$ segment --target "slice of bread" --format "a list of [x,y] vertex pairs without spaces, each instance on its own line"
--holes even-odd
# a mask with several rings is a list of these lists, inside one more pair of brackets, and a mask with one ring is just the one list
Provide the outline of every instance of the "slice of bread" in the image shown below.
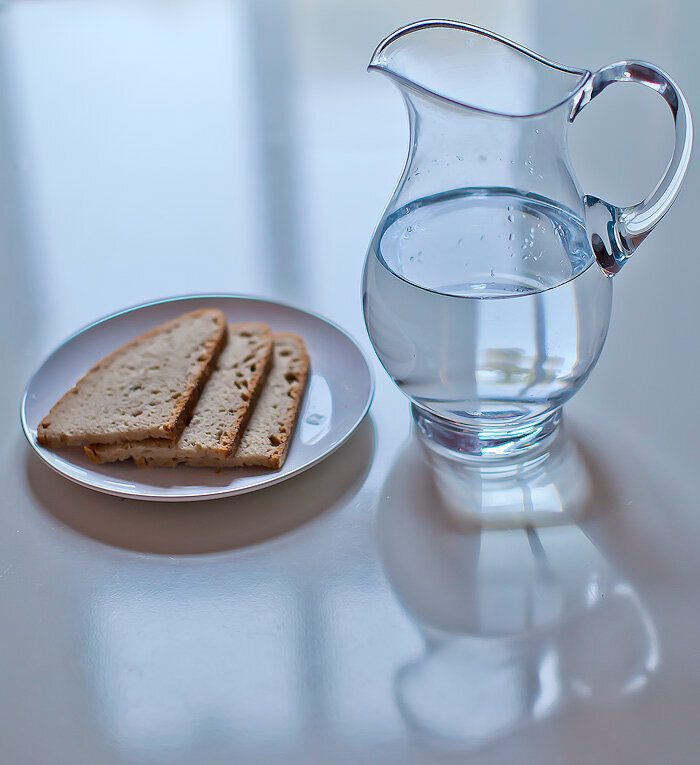
[[84,449],[93,462],[113,462],[132,458],[141,466],[149,465],[172,466],[182,463],[194,464],[229,457],[237,447],[256,401],[265,381],[272,357],[272,337],[269,327],[261,323],[246,323],[229,326],[229,338],[193,413],[192,418],[177,441],[156,439],[110,444],[91,444]]
[[153,438],[175,439],[179,436],[196,403],[226,338],[226,319],[221,311],[204,309],[188,313],[154,328],[113,352],[97,364],[69,391],[61,398],[39,425],[37,437],[40,444],[54,447]]
[[273,362],[267,381],[237,450],[232,457],[217,464],[237,466],[257,466],[280,469],[284,462],[292,437],[308,376],[310,361],[304,342],[298,335],[290,333],[274,334]]

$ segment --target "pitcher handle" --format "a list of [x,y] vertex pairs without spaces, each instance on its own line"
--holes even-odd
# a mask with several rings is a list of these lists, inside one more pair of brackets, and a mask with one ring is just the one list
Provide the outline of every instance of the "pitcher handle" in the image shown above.
[[571,122],[584,106],[611,84],[615,82],[631,82],[643,84],[659,93],[667,102],[673,116],[675,128],[675,144],[673,154],[663,177],[653,191],[642,202],[629,207],[619,208],[587,194],[584,198],[587,210],[587,226],[590,232],[593,250],[602,269],[609,276],[616,274],[631,255],[666,213],[676,198],[689,163],[693,137],[692,119],[686,99],[671,78],[654,65],[639,61],[621,61],[604,67],[593,74],[571,114]]

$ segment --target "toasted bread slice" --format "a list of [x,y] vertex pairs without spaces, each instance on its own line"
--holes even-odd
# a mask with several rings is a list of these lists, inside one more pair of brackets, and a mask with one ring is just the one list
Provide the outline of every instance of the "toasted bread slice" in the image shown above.
[[69,391],[61,398],[39,425],[37,436],[40,444],[54,447],[153,438],[174,439],[178,437],[194,407],[226,338],[226,319],[221,311],[204,309],[188,313],[154,328],[113,352],[97,364]]
[[272,357],[272,337],[269,327],[261,323],[245,323],[229,327],[228,341],[220,355],[216,366],[194,410],[192,418],[176,441],[156,439],[108,444],[91,444],[84,449],[93,462],[113,462],[132,458],[141,466],[149,465],[172,466],[182,463],[195,464],[229,457],[238,445],[251,412],[265,381]]

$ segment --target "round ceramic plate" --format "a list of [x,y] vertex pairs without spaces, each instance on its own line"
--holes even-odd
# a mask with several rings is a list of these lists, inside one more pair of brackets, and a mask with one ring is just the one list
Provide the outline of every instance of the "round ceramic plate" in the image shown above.
[[[168,299],[132,308],[97,321],[76,333],[50,355],[30,380],[22,400],[21,411],[22,426],[31,446],[47,465],[70,480],[101,492],[129,498],[164,501],[189,501],[229,496],[255,490],[280,482],[309,468],[337,449],[352,433],[368,411],[373,393],[373,378],[364,354],[348,334],[323,318],[286,305],[250,297],[214,295]],[[37,426],[53,405],[89,368],[113,350],[151,328],[183,313],[206,307],[220,309],[231,323],[257,321],[268,323],[273,332],[288,331],[297,333],[304,339],[311,359],[310,377],[286,461],[280,471],[240,468],[214,469],[180,466],[173,468],[138,468],[131,462],[97,465],[91,463],[81,449],[71,448],[56,450],[46,449],[37,443]]]

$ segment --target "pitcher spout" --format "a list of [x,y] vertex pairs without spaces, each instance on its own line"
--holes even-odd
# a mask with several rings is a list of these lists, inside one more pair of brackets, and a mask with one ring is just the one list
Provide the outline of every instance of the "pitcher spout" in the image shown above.
[[504,117],[538,116],[569,102],[572,113],[592,74],[588,70],[571,69],[549,61],[527,49],[490,31],[464,23],[447,20],[434,19],[416,22],[398,30],[381,42],[375,51],[368,66],[368,71],[377,71],[387,75],[403,90],[454,105]]

